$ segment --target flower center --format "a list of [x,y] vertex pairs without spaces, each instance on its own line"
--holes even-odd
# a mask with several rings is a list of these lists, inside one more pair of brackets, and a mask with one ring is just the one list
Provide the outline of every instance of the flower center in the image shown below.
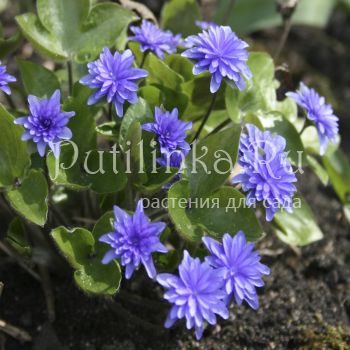
[[44,118],[40,120],[42,121],[40,123],[43,129],[47,129],[51,127],[52,123],[52,119],[47,117]]

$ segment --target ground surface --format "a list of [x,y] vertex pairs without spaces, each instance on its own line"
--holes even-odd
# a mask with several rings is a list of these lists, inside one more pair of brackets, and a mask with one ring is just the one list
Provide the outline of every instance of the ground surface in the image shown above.
[[[260,290],[260,308],[257,313],[246,306],[234,307],[229,321],[222,322],[216,327],[205,332],[203,339],[200,343],[195,342],[192,334],[183,331],[183,326],[169,332],[163,330],[162,323],[169,306],[160,302],[160,290],[155,289],[152,283],[136,279],[128,288],[141,290],[141,294],[135,294],[129,302],[122,293],[116,299],[116,303],[105,299],[89,298],[77,289],[72,280],[70,271],[60,275],[53,274],[53,283],[56,299],[56,320],[51,326],[47,321],[45,301],[40,284],[10,261],[0,255],[0,275],[5,287],[0,303],[0,317],[28,331],[33,337],[33,343],[22,344],[0,333],[0,350],[61,350],[66,349],[79,350],[206,349],[238,349],[350,349],[350,226],[343,217],[341,207],[333,191],[322,186],[315,177],[308,173],[300,179],[301,190],[311,205],[318,218],[318,222],[326,236],[323,240],[299,251],[294,251],[278,241],[271,233],[260,247],[264,254],[263,261],[271,267],[271,275],[266,278],[266,287]],[[349,154],[350,105],[350,71],[348,67],[350,55],[350,27],[344,14],[336,13],[325,35],[319,31],[298,28],[293,30],[286,54],[296,78],[310,79],[310,76],[320,76],[327,79],[325,83],[339,102],[337,109],[342,118],[343,146]],[[274,43],[267,39],[277,33],[258,34],[257,39],[265,43],[271,49]]]

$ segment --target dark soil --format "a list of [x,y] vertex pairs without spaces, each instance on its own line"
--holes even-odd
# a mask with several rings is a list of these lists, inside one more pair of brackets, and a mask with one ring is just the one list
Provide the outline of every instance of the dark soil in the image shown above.
[[[117,295],[115,302],[102,298],[87,297],[75,285],[69,270],[62,274],[52,273],[52,280],[56,301],[56,322],[49,324],[44,295],[40,284],[10,260],[0,254],[0,280],[4,282],[5,286],[0,302],[0,318],[29,332],[33,338],[33,343],[21,343],[0,333],[0,349],[12,350],[69,350],[198,349],[209,350],[228,349],[232,350],[251,349],[350,349],[350,226],[343,217],[341,206],[331,188],[324,188],[312,174],[307,173],[300,177],[300,189],[310,204],[325,235],[323,240],[301,249],[293,250],[283,244],[271,233],[259,246],[265,263],[271,267],[271,275],[266,278],[266,286],[260,290],[260,308],[256,313],[246,305],[232,307],[230,320],[221,322],[215,328],[208,328],[201,342],[195,342],[193,334],[185,331],[183,325],[167,332],[161,326],[169,306],[160,301],[161,290],[149,281],[144,281],[139,274],[132,284],[127,286],[133,294],[127,299],[124,294]],[[342,119],[343,147],[350,151],[349,131],[350,125],[349,91],[350,71],[348,66],[350,56],[349,52],[350,32],[349,19],[337,12],[326,32],[300,28],[293,30],[288,47],[285,53],[297,78],[310,78],[310,73],[326,77],[334,96],[340,103],[336,109]],[[342,48],[337,50],[325,40],[325,36],[337,41]],[[271,42],[266,39],[267,35],[259,35],[258,39],[270,46]]]
[[34,339],[33,344],[21,344],[9,337],[5,338],[7,350],[18,349],[52,350],[65,349],[83,350],[156,349],[307,349],[349,349],[350,339],[349,321],[350,317],[350,227],[342,216],[341,206],[331,190],[325,190],[312,174],[305,174],[301,183],[302,191],[319,217],[319,224],[325,234],[324,240],[295,252],[281,243],[271,234],[259,247],[264,255],[264,262],[271,267],[271,275],[266,278],[266,287],[260,290],[261,308],[256,312],[247,306],[233,307],[230,320],[222,322],[214,328],[209,328],[200,343],[195,341],[192,334],[184,331],[182,326],[170,331],[165,331],[160,324],[165,316],[168,306],[161,303],[157,297],[160,293],[150,281],[137,280],[128,288],[140,290],[142,295],[132,295],[132,301],[127,301],[124,294],[116,297],[117,304],[112,309],[110,301],[105,299],[88,297],[77,289],[69,274],[65,276],[54,276],[53,281],[55,291],[57,318],[51,326],[47,321],[45,301],[41,287],[35,280],[15,265],[2,261],[0,268],[1,279],[6,284],[1,302],[1,317],[13,324],[22,327],[31,333]]

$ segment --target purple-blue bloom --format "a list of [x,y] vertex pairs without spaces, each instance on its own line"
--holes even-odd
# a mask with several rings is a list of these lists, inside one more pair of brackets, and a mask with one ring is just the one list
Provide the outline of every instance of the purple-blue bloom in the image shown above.
[[59,159],[61,142],[63,140],[68,140],[72,138],[72,132],[67,126],[70,118],[74,116],[76,112],[67,112],[61,111],[60,99],[61,95],[60,91],[57,89],[51,97],[40,100],[35,96],[31,95],[28,96],[29,108],[31,114],[28,116],[17,118],[14,123],[23,125],[26,130],[22,137],[22,141],[32,140],[37,146],[38,153],[43,157],[47,146],[52,150],[55,157]]
[[155,123],[147,123],[142,125],[142,128],[147,131],[151,132],[155,134],[160,145],[161,153],[166,154],[177,149],[180,149],[186,152],[190,150],[189,144],[185,141],[186,137],[186,131],[192,128],[192,123],[179,120],[178,115],[178,111],[176,108],[169,112],[156,107],[155,110]]
[[309,120],[315,123],[317,129],[320,142],[320,154],[324,155],[326,151],[329,141],[336,143],[339,128],[338,124],[339,118],[334,114],[332,106],[326,103],[325,98],[321,96],[313,89],[307,87],[304,83],[300,83],[300,89],[296,92],[290,92],[285,95],[291,98],[301,107],[306,111]]
[[11,90],[9,86],[8,85],[9,83],[17,81],[16,80],[16,78],[7,73],[7,68],[5,65],[1,65],[1,61],[0,63],[0,90],[1,90],[8,95],[12,94],[11,93]]
[[203,30],[207,30],[211,27],[218,27],[219,25],[214,22],[210,21],[197,21],[199,20],[195,21],[196,26]]
[[222,289],[224,285],[223,278],[224,269],[215,269],[210,266],[208,262],[202,262],[197,258],[193,259],[185,249],[183,259],[179,267],[179,276],[165,273],[157,275],[157,280],[161,285],[167,289],[164,298],[173,304],[165,323],[165,327],[169,328],[179,319],[185,318],[187,329],[195,328],[197,340],[201,338],[203,331],[203,324],[206,320],[211,325],[216,325],[216,314],[228,320],[229,314],[226,304],[223,301],[226,296],[226,292]]
[[114,226],[114,231],[101,236],[99,240],[110,245],[111,249],[106,253],[102,261],[104,265],[115,259],[120,259],[121,265],[125,267],[125,278],[130,279],[134,271],[141,264],[143,264],[150,278],[156,277],[156,271],[152,257],[152,253],[157,252],[165,253],[169,250],[160,242],[160,235],[167,225],[162,222],[151,222],[144,212],[143,203],[142,198],[138,203],[135,213],[131,215],[117,206],[114,206],[114,213],[115,217]]
[[233,183],[241,184],[243,191],[248,192],[247,197],[247,205],[252,205],[259,201],[264,201],[264,205],[266,210],[266,220],[271,221],[278,210],[282,208],[291,213],[293,209],[293,196],[296,191],[296,187],[292,184],[297,180],[290,163],[285,152],[286,142],[282,136],[274,135],[268,131],[260,131],[255,125],[249,124],[246,127],[248,133],[243,133],[241,137],[240,143],[238,163],[242,168],[242,173],[234,177]]
[[210,90],[213,94],[219,90],[221,83],[224,78],[231,84],[232,82],[239,90],[244,90],[246,84],[244,78],[251,79],[252,74],[246,63],[248,59],[248,53],[246,49],[249,45],[237,37],[230,27],[226,26],[211,26],[208,30],[196,35],[190,36],[185,40],[186,44],[192,47],[181,54],[183,56],[196,61],[193,70],[193,74],[197,75],[207,70],[212,74]]
[[148,74],[146,70],[132,67],[134,61],[134,57],[131,51],[127,49],[124,53],[115,52],[113,56],[108,48],[105,47],[98,60],[89,63],[88,68],[89,74],[84,77],[80,80],[80,83],[88,86],[92,89],[96,89],[96,92],[89,98],[88,103],[90,105],[95,104],[104,97],[106,98],[108,103],[114,103],[116,112],[119,117],[123,117],[123,106],[126,100],[127,101],[132,104],[138,103],[137,93],[138,89],[137,81],[142,78],[146,77]]
[[185,159],[186,155],[188,154],[189,150],[173,150],[175,151],[170,151],[166,153],[162,154],[162,156],[157,159],[158,164],[165,167],[169,167],[180,168]]
[[156,54],[159,58],[164,59],[164,54],[165,52],[169,54],[176,53],[177,47],[181,40],[181,35],[174,36],[170,31],[163,31],[151,22],[147,20],[143,20],[141,26],[142,27],[135,26],[131,26],[130,29],[133,33],[135,35],[128,38],[131,40],[139,42],[141,47],[141,51],[144,52],[148,50]]
[[256,291],[256,287],[261,287],[265,284],[262,279],[262,275],[267,275],[271,272],[268,267],[260,262],[260,256],[258,252],[254,251],[254,243],[247,243],[245,235],[243,231],[239,231],[233,238],[228,233],[223,236],[222,244],[215,240],[209,237],[203,237],[203,241],[205,245],[210,252],[212,256],[206,257],[206,261],[215,268],[219,268],[224,270],[225,290],[228,296],[228,303],[233,295],[240,306],[244,300],[254,309],[258,309],[259,305],[258,297]]

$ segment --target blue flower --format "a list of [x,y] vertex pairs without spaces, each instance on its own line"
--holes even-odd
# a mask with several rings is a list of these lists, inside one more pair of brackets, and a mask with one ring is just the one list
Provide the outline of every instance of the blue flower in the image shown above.
[[283,137],[271,134],[269,131],[262,132],[251,123],[246,126],[248,133],[242,133],[240,144],[238,164],[242,167],[242,173],[234,177],[233,182],[241,184],[243,191],[248,192],[247,197],[247,205],[253,205],[258,201],[264,201],[264,205],[266,210],[266,217],[267,221],[271,221],[278,210],[282,208],[291,213],[293,209],[293,198],[296,188],[293,184],[297,180],[290,163],[285,152],[286,141]]
[[175,150],[180,149],[186,152],[190,150],[189,144],[185,141],[186,137],[186,131],[192,128],[192,122],[184,122],[178,119],[178,111],[176,108],[171,111],[173,112],[163,111],[157,107],[155,109],[155,123],[146,123],[141,127],[145,130],[151,132],[155,134],[160,145],[161,153],[166,154],[170,152]]
[[244,78],[251,79],[252,75],[250,70],[246,63],[248,59],[248,53],[246,49],[248,47],[247,43],[238,38],[229,26],[212,26],[207,30],[197,35],[191,36],[186,39],[186,46],[191,44],[191,48],[182,53],[183,56],[197,61],[193,69],[193,74],[197,75],[207,70],[212,74],[210,90],[213,94],[219,90],[221,83],[224,78],[230,83],[233,83],[238,89],[243,90],[246,85]]
[[165,153],[161,155],[163,156],[157,159],[158,164],[162,166],[169,167],[180,168],[182,165],[188,152],[188,150],[176,150]]
[[141,27],[135,26],[131,26],[130,29],[133,32],[134,36],[129,37],[129,40],[133,40],[139,42],[141,46],[141,51],[144,52],[148,50],[156,54],[159,58],[164,59],[164,52],[169,54],[176,53],[177,47],[181,40],[181,35],[174,36],[170,31],[163,31],[156,26],[151,22],[143,19]]
[[121,54],[117,52],[113,55],[108,48],[105,48],[101,54],[99,59],[88,64],[88,68],[89,74],[81,79],[80,83],[88,86],[92,89],[98,90],[89,98],[88,103],[90,105],[94,104],[104,97],[106,97],[108,103],[113,102],[118,116],[123,117],[123,106],[126,100],[127,101],[132,104],[138,103],[138,96],[137,98],[138,85],[135,83],[140,79],[145,77],[149,74],[145,70],[132,67],[134,61],[134,57],[131,51],[127,50]]
[[46,147],[47,146],[52,150],[55,157],[59,159],[61,142],[63,140],[68,140],[72,138],[72,132],[67,126],[70,118],[74,116],[76,112],[65,112],[61,111],[60,101],[61,93],[57,89],[49,99],[45,98],[40,100],[35,96],[29,95],[28,97],[29,107],[31,115],[15,119],[15,123],[23,125],[26,130],[22,137],[23,141],[31,140],[36,143],[38,152],[42,157],[45,155]]
[[5,65],[1,65],[1,61],[0,63],[0,90],[1,90],[8,95],[12,94],[11,93],[11,90],[9,86],[8,87],[8,83],[15,82],[16,80],[16,78],[15,77],[10,75],[7,73],[7,69]]
[[317,129],[320,142],[320,154],[324,155],[326,151],[329,141],[336,143],[339,128],[338,123],[339,119],[334,114],[332,106],[325,103],[325,98],[320,96],[314,89],[308,87],[301,82],[299,91],[286,93],[286,95],[291,98],[301,107],[307,112],[307,118],[315,124]]
[[179,276],[165,273],[157,275],[157,281],[164,287],[168,289],[164,295],[164,298],[173,304],[164,326],[169,329],[178,319],[186,318],[186,323],[187,329],[195,328],[197,340],[201,338],[203,331],[203,324],[206,320],[211,325],[216,325],[216,314],[227,320],[229,313],[226,305],[223,300],[226,296],[223,286],[223,276],[224,270],[214,269],[206,262],[201,263],[198,257],[193,259],[185,249],[182,262],[179,266]]
[[258,297],[256,291],[256,287],[261,287],[265,284],[262,279],[262,275],[267,275],[271,272],[268,267],[260,262],[260,256],[257,252],[253,251],[254,247],[254,243],[247,243],[243,232],[239,231],[233,238],[228,234],[224,235],[222,244],[211,238],[207,237],[203,237],[203,242],[210,252],[211,256],[207,257],[206,261],[215,268],[219,268],[224,270],[225,290],[228,296],[228,301],[234,296],[237,303],[241,305],[244,299],[254,309],[258,309],[259,305]]
[[211,27],[218,27],[219,25],[214,22],[210,21],[195,21],[196,26],[203,30],[207,30]]
[[156,275],[156,271],[152,257],[153,252],[167,253],[167,249],[160,241],[159,237],[161,233],[165,228],[166,224],[162,222],[152,223],[144,213],[142,198],[138,203],[136,211],[132,216],[117,206],[114,206],[114,213],[115,217],[114,226],[114,231],[101,236],[99,240],[110,245],[111,249],[106,253],[102,261],[103,264],[107,264],[114,259],[120,259],[122,266],[125,266],[125,278],[130,279],[134,271],[142,263],[146,270],[149,277],[153,279]]

